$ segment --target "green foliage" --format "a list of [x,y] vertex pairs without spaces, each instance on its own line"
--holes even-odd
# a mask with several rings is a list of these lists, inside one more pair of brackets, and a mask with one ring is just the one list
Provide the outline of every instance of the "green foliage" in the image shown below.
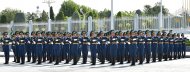
[[187,41],[185,42],[187,46],[190,46],[190,41],[189,40],[185,40]]
[[4,15],[2,15],[0,19],[0,23],[6,23],[7,21],[7,17]]
[[65,16],[71,17],[76,10],[79,10],[79,5],[74,2],[71,0],[67,0],[66,2],[65,0],[61,6],[61,8],[59,12],[63,12]]
[[6,20],[5,24],[6,23],[8,23],[14,20],[16,13],[21,13],[21,11],[19,10],[7,8],[6,9],[1,11],[1,16],[4,16],[2,15],[6,16],[6,19],[0,19],[2,20]]
[[21,22],[25,22],[25,17],[24,13],[17,13],[15,16],[14,22],[21,23]]
[[[151,7],[150,5],[145,5],[144,8],[145,15],[153,15],[151,16],[158,15],[160,12],[160,4],[158,3],[156,3],[155,6]],[[169,13],[168,9],[163,6],[163,12],[162,10],[163,14],[164,15],[170,14]]]
[[61,20],[59,21],[64,20],[64,13],[62,11],[58,13],[56,17],[56,20]]
[[99,13],[99,17],[102,18],[110,18],[111,16],[111,11],[107,9],[104,9],[104,11],[100,11]]
[[44,22],[48,21],[48,13],[43,10],[41,18],[42,21]]
[[73,13],[72,18],[74,20],[80,20],[81,16],[80,18],[80,14],[77,10]]
[[116,16],[117,18],[121,18],[122,17],[122,13],[123,12],[119,11]]
[[50,10],[50,18],[51,20],[55,20],[54,15],[53,7],[51,5]]

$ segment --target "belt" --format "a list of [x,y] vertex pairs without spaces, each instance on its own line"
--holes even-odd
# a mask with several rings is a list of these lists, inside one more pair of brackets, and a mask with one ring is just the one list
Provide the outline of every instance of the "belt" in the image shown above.
[[96,43],[90,43],[93,44],[98,44]]
[[132,42],[132,44],[137,44],[137,42]]
[[139,42],[137,43],[144,44],[144,42],[143,42]]
[[71,44],[69,43],[64,43],[67,44]]
[[117,44],[117,42],[111,42],[111,44]]
[[158,44],[163,44],[163,42],[158,42]]
[[74,44],[80,44],[78,43],[71,43]]
[[178,43],[173,43],[176,44],[180,44]]
[[88,44],[88,42],[84,42],[81,44]]
[[18,43],[21,44],[26,44],[24,43]]
[[60,43],[53,43],[56,44],[62,44]]
[[36,43],[39,44],[44,44],[42,43]]
[[169,44],[173,44],[173,42],[169,42]]
[[120,44],[125,44],[125,42],[120,42]]
[[169,44],[169,42],[164,42],[165,44]]
[[146,42],[147,44],[151,44],[151,42]]
[[151,42],[154,43],[159,43],[157,42]]

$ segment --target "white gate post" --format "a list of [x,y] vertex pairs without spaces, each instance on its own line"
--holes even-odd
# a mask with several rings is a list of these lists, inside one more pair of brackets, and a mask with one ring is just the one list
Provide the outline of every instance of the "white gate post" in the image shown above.
[[134,30],[139,30],[139,18],[138,14],[135,14],[134,21]]
[[88,35],[90,35],[90,33],[92,30],[92,17],[90,15],[88,18]]
[[72,25],[71,21],[71,17],[69,17],[67,21],[68,21],[68,26],[67,24],[68,27],[67,28],[68,30],[67,31],[71,33],[72,31],[71,30],[72,28],[71,23]]
[[29,20],[29,26],[28,24],[29,30],[29,35],[30,37],[33,30],[33,24],[32,20]]

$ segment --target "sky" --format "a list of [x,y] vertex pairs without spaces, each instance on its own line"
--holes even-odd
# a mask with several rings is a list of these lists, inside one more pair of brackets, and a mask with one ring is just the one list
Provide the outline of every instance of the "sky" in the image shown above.
[[[25,13],[30,12],[36,12],[37,10],[37,8],[35,7],[39,6],[39,11],[46,10],[44,11],[48,11],[48,5],[44,3],[43,4],[44,0],[0,0],[0,11],[5,10],[3,9],[9,8],[18,9],[24,11]],[[139,9],[143,10],[145,4],[146,6],[147,4],[153,6],[155,3],[161,1],[159,0],[113,0],[114,2],[114,14],[115,14],[119,11],[133,11]],[[72,0],[75,2],[80,5],[84,5],[90,7],[99,11],[106,9],[104,8],[111,9],[111,0]],[[182,8],[182,0],[163,0],[163,5],[167,8],[169,9],[170,13],[174,14]],[[56,3],[52,3],[51,6],[53,6],[54,10],[55,15],[56,14],[58,13],[61,6],[61,4],[66,0],[54,0],[55,2]]]

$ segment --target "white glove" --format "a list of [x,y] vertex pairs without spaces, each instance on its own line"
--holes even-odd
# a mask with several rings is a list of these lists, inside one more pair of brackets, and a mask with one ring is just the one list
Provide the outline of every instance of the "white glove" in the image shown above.
[[9,42],[9,45],[13,44],[11,43],[13,42]]
[[88,45],[90,45],[90,42],[88,42]]

